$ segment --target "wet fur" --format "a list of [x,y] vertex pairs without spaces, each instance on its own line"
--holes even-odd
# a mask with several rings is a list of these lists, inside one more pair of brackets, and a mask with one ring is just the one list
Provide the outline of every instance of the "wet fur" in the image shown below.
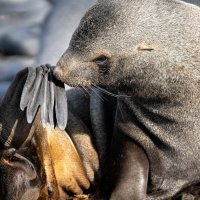
[[[127,177],[127,183],[121,184],[116,183],[115,189],[110,187],[107,192],[105,188],[100,188],[97,192],[96,199],[112,199],[119,195],[124,199],[144,199],[144,195],[149,199],[167,199],[173,197],[186,188],[200,181],[199,170],[199,149],[200,139],[199,135],[200,113],[199,107],[200,53],[199,45],[200,41],[200,8],[177,0],[152,0],[148,1],[114,0],[108,1],[100,0],[87,12],[73,36],[69,47],[59,61],[55,70],[55,74],[58,79],[72,86],[90,87],[98,85],[110,91],[114,89],[117,94],[130,96],[130,98],[119,98],[117,112],[115,118],[115,130],[114,135],[125,137],[126,142],[132,141],[130,149],[134,148],[135,142],[144,150],[143,156],[147,155],[150,167],[148,176],[143,176],[149,168],[147,164],[141,165],[139,169],[135,168],[135,161],[140,160],[132,154],[127,154],[127,160],[123,162],[125,166],[132,166],[123,172],[125,177],[132,170],[145,170],[140,179],[148,180],[147,192],[144,185],[135,192],[134,188],[127,194],[125,188],[129,188],[135,184],[138,177]],[[100,67],[95,63],[95,59],[101,55],[108,57],[107,73],[101,73]],[[122,153],[126,148],[120,145],[120,140],[117,140]],[[118,158],[120,152],[116,152],[113,159]],[[121,169],[119,159],[115,167]],[[115,145],[111,145],[111,154],[113,149]],[[114,183],[110,179],[110,184]]]

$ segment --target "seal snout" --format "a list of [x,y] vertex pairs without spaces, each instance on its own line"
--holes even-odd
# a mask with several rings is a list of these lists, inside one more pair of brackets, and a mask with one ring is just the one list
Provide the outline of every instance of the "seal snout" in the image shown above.
[[53,72],[54,76],[59,80],[61,80],[63,76],[63,70],[58,66],[59,67],[56,66]]
[[65,53],[60,59],[56,65],[55,69],[54,70],[54,76],[59,80],[66,83],[66,79],[67,81],[70,73],[70,70],[71,60],[69,55]]
[[53,73],[56,78],[61,81],[64,81],[64,77],[66,74],[66,65],[62,57],[58,62],[55,68],[54,69]]

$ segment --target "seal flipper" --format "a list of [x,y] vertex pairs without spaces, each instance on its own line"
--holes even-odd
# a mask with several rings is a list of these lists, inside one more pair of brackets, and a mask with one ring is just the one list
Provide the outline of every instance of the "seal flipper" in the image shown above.
[[39,68],[36,68],[36,78],[34,82],[34,86],[31,93],[32,93],[32,100],[30,99],[29,103],[28,101],[27,110],[27,119],[28,123],[32,123],[33,120],[35,116],[38,109],[39,105],[41,105],[41,96],[40,94],[42,93],[41,88],[43,77],[43,71],[41,67],[37,67]]
[[64,85],[61,84],[61,82],[55,79],[55,108],[57,123],[58,127],[62,130],[64,130],[66,128],[68,115],[68,111],[67,98],[65,90]]
[[36,76],[36,72],[35,68],[30,67],[29,69],[28,67],[28,75],[26,80],[25,85],[22,92],[20,103],[20,108],[23,112],[28,105],[29,100],[30,101],[32,94],[32,90],[35,80]]
[[44,77],[42,83],[42,84],[39,95],[41,99],[42,94],[43,95],[45,96],[43,98],[40,107],[41,105],[41,118],[43,127],[46,128],[46,124],[48,120],[48,107],[50,95],[48,79],[48,75],[50,71],[50,68],[47,66],[42,67],[43,69]]
[[54,118],[55,117],[54,106],[55,100],[54,95],[55,97],[54,86],[52,72],[52,68],[49,69],[51,70],[49,74],[48,73],[49,87],[49,96],[48,111],[48,115],[51,128],[52,129],[56,128],[55,127]]
[[49,65],[43,65],[36,68],[29,68],[28,72],[28,76],[23,90],[20,103],[20,107],[22,111],[27,107],[26,114],[28,123],[32,123],[40,105],[41,108],[41,116],[42,124],[45,129],[46,123],[49,121],[52,129],[54,129],[57,121],[58,127],[62,130],[64,130],[66,126],[67,122],[67,117],[68,113],[66,92],[63,83],[54,78],[53,73],[54,68]]

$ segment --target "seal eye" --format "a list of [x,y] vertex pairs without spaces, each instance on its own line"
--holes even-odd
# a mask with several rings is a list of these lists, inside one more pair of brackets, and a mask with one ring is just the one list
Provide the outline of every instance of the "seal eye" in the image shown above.
[[108,72],[109,66],[108,68],[109,61],[107,57],[103,55],[100,56],[93,61],[98,65],[99,69],[100,74],[101,73],[105,73],[104,74]]
[[105,56],[103,55],[95,59],[96,64],[100,66],[104,66],[108,64],[108,58]]

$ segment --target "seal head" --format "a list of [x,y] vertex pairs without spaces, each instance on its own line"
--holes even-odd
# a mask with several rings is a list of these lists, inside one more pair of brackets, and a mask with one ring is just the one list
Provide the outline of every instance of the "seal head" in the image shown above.
[[[144,96],[156,96],[174,94],[178,87],[183,89],[182,85],[188,85],[183,88],[189,92],[191,88],[191,79],[197,82],[199,72],[196,67],[199,63],[200,52],[198,44],[200,36],[199,32],[200,26],[198,22],[200,17],[199,8],[185,3],[171,0],[169,1],[159,1],[155,0],[138,2],[136,1],[126,1],[113,0],[109,1],[100,1],[88,11],[81,21],[71,40],[69,47],[58,63],[55,71],[55,75],[64,82],[72,86],[84,86],[99,85],[108,87],[117,87],[119,92],[119,87],[126,87],[126,91],[129,87],[135,95]],[[188,72],[190,69],[194,71],[194,76],[189,77]]]

